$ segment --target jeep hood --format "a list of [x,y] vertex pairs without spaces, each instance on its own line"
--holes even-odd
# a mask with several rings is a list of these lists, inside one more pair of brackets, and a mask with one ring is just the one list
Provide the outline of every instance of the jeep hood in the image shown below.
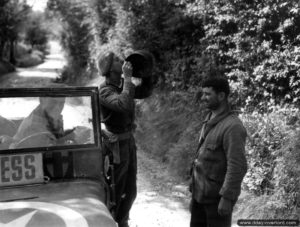
[[78,227],[115,227],[117,226],[106,206],[104,201],[105,195],[105,188],[103,183],[97,181],[87,180],[75,180],[77,181],[57,182],[52,182],[41,185],[22,186],[13,188],[0,189],[0,226],[11,227]]

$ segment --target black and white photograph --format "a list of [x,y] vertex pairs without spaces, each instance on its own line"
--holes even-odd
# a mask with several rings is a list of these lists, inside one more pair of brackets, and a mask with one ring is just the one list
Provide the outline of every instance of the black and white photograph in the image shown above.
[[0,227],[217,227],[300,226],[300,1],[291,0],[39,0],[0,0]]

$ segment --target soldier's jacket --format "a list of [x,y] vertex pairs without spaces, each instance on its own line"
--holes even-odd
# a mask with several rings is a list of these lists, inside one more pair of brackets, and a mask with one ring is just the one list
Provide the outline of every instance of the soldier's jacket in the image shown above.
[[108,130],[113,133],[123,133],[134,129],[134,116],[135,106],[134,99],[141,99],[149,96],[152,91],[153,85],[150,78],[144,78],[140,86],[136,86],[130,82],[124,82],[123,86],[119,87],[109,83],[105,82],[100,85],[100,104],[102,112],[101,122],[104,123],[107,129]]
[[100,97],[100,106],[102,114],[101,118],[101,122],[105,124],[107,130],[115,134],[127,132],[132,130],[134,126],[134,118],[135,102],[134,104],[135,86],[130,82],[124,82],[124,87],[118,87],[114,85],[107,82],[100,85],[99,93]]
[[[119,87],[106,81],[100,85],[99,93],[100,97],[101,117],[101,122],[105,124],[105,126],[109,133],[115,134],[115,135],[123,140],[128,138],[132,136],[126,134],[133,132],[131,131],[135,129],[134,119],[135,117],[135,104],[134,99],[141,99],[149,96],[152,91],[153,86],[151,78],[143,78],[141,85],[136,86],[132,83],[125,80],[123,84]],[[123,151],[123,146],[119,146],[119,141],[113,141],[104,141],[109,148],[114,152],[114,157],[115,163],[119,163],[123,157],[118,157],[122,149]],[[109,139],[115,137],[108,135]]]
[[134,122],[134,115],[135,107],[134,98],[137,91],[136,87],[130,82],[125,80],[123,88],[104,82],[100,87],[99,93],[100,97],[100,106],[102,114],[101,121],[105,124],[106,130],[102,132],[104,145],[104,152],[112,152],[114,167],[115,203],[116,221],[121,225],[120,223],[124,223],[128,221],[129,211],[136,196],[136,176],[137,172],[136,149],[135,141],[132,132],[135,127]]
[[192,187],[193,197],[196,201],[205,203],[216,202],[221,196],[236,202],[241,190],[241,183],[247,170],[247,164],[245,156],[245,142],[247,134],[243,125],[237,115],[228,108],[228,109],[209,121],[209,115],[205,120],[203,128],[202,138],[200,139],[201,145],[198,155],[193,164],[193,180]]

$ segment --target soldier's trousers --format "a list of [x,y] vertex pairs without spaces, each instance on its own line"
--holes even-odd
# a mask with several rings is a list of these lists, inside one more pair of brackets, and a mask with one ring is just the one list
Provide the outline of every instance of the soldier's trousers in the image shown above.
[[115,178],[116,200],[116,220],[120,226],[124,226],[128,223],[129,215],[130,210],[135,199],[137,194],[137,187],[136,183],[137,179],[137,166],[136,147],[135,142],[133,137],[129,138],[131,139],[123,140],[119,141],[120,153],[120,164],[114,164],[115,173],[114,174]]
[[191,210],[191,218],[190,227],[230,227],[231,225],[232,214],[225,216],[220,216],[218,213],[218,201],[215,203],[206,203],[208,204],[199,203],[193,199],[192,198],[190,210]]

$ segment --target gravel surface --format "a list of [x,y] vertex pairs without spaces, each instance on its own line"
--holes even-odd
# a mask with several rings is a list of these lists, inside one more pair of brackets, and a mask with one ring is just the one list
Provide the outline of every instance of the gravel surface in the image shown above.
[[170,175],[166,167],[162,164],[154,160],[146,154],[142,152],[138,152],[138,193],[137,198],[132,208],[130,215],[130,227],[185,227],[189,226],[190,215],[188,209],[188,192],[187,187],[183,184],[178,184]]

